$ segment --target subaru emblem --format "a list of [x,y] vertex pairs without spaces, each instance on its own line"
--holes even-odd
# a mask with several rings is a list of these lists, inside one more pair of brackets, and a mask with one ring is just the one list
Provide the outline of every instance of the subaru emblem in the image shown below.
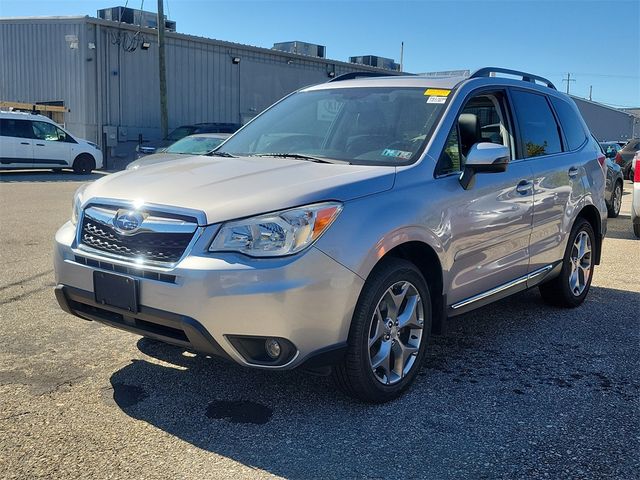
[[116,231],[121,234],[126,235],[135,233],[140,227],[144,220],[144,216],[140,212],[120,209],[114,218],[113,223]]

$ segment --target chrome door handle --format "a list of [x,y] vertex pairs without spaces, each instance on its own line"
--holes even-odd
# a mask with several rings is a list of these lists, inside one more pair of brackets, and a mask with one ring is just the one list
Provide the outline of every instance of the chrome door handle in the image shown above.
[[571,167],[568,171],[568,176],[571,178],[575,178],[577,175],[578,177],[579,170],[577,167]]
[[519,193],[524,195],[528,193],[532,190],[533,184],[533,183],[527,180],[521,180],[516,187],[516,191]]

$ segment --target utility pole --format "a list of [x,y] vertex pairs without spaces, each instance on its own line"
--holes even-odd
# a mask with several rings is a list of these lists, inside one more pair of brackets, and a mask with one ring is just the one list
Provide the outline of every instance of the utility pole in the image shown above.
[[159,69],[160,103],[161,128],[162,138],[165,139],[168,134],[168,113],[167,98],[166,75],[165,48],[165,22],[163,8],[163,0],[158,0],[157,5],[158,12],[157,15],[158,35]]
[[574,82],[576,81],[575,79],[571,79],[571,74],[569,73],[567,73],[567,78],[562,80],[564,81],[562,82],[567,82],[567,86],[566,93],[569,94],[569,90],[570,82]]
[[592,101],[592,85],[590,85],[589,92],[589,100]]
[[400,71],[403,72],[404,70],[403,61],[404,43],[402,40],[401,44],[400,61]]

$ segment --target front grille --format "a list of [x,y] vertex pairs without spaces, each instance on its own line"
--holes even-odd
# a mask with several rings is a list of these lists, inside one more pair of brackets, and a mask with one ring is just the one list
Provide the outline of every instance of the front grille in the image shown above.
[[[83,217],[80,239],[81,244],[87,247],[110,254],[145,262],[149,261],[167,263],[174,263],[180,260],[192,239],[196,228],[195,222],[192,231],[187,233],[182,227],[178,232],[162,231],[145,231],[130,235],[121,235],[110,222],[105,221],[105,211],[112,212],[104,209],[93,209],[93,213],[98,211],[100,219],[92,217],[92,209],[87,209]],[[177,221],[169,216],[166,220],[168,226]],[[163,220],[159,217],[153,217],[156,225]],[[112,211],[114,217],[117,212]]]

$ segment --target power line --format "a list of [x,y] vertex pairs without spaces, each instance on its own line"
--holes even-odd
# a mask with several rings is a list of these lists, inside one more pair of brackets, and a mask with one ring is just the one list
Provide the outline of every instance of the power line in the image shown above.
[[566,93],[569,94],[570,88],[569,89],[570,83],[571,82],[576,82],[576,80],[575,79],[571,79],[571,73],[567,73],[567,78],[562,80],[564,81],[562,82],[567,82],[567,86]]

